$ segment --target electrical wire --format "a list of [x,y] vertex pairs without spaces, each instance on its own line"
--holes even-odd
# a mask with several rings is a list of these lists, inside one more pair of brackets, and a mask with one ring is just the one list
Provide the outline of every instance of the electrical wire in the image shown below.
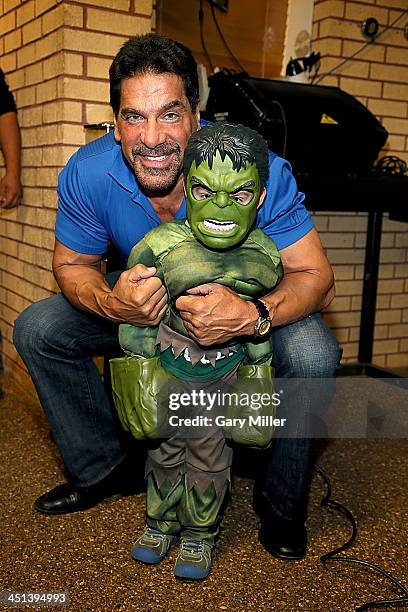
[[326,506],[335,510],[340,513],[348,519],[352,526],[352,533],[348,541],[344,544],[320,557],[321,562],[324,563],[335,561],[358,564],[371,569],[375,572],[387,578],[404,593],[403,597],[396,599],[390,599],[378,600],[367,602],[357,608],[355,612],[363,612],[366,610],[388,606],[398,606],[408,604],[408,590],[402,583],[389,573],[378,566],[367,561],[357,559],[352,557],[338,556],[338,554],[350,548],[354,541],[357,535],[357,524],[351,512],[343,505],[331,499],[331,485],[329,477],[322,467],[316,464],[315,469],[322,478],[326,485],[327,490],[324,498],[321,502],[321,506]]
[[406,162],[402,159],[397,156],[385,156],[377,160],[372,171],[376,174],[380,175],[393,176],[401,176],[407,172],[408,166]]
[[200,7],[199,11],[198,16],[200,27],[200,36],[202,48],[205,56],[210,67],[212,74],[214,71],[214,67],[212,63],[211,58],[207,50],[205,43],[203,27],[204,21],[204,17],[203,0],[200,0]]
[[246,73],[246,72],[242,65],[234,54],[226,41],[218,22],[218,21],[215,14],[213,2],[210,0],[211,10],[213,19],[220,37],[225,47],[242,72]]
[[281,113],[282,121],[284,129],[284,139],[281,156],[282,158],[286,159],[286,155],[287,141],[288,131],[286,118],[285,113],[283,107],[279,101],[277,100],[271,100],[270,104],[276,104],[279,108]]
[[365,49],[369,45],[371,44],[397,23],[408,11],[408,9],[404,9],[401,14],[394,19],[394,21],[384,28],[384,29],[377,33],[377,35],[367,42],[350,56],[346,58],[326,72],[319,77],[315,80],[314,84],[318,84],[327,76],[331,74],[336,71],[346,63],[350,61]]

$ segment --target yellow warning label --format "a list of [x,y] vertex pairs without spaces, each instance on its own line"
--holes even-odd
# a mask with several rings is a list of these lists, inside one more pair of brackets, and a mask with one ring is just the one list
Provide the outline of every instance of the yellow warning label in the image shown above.
[[321,123],[328,124],[338,124],[338,122],[327,114],[323,113],[321,119]]

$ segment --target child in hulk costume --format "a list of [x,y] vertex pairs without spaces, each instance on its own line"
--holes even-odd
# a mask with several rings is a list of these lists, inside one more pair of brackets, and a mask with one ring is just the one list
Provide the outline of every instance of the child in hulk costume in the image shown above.
[[[163,428],[168,421],[167,406],[163,409],[163,387],[177,389],[177,381],[183,381],[184,389],[212,391],[228,384],[248,385],[250,379],[257,379],[271,395],[273,372],[271,366],[272,346],[269,338],[221,346],[201,347],[191,339],[174,305],[177,298],[191,288],[209,282],[219,283],[232,289],[244,299],[254,299],[266,294],[277,284],[282,275],[280,257],[274,242],[254,225],[258,208],[263,204],[268,170],[268,148],[262,137],[252,130],[240,125],[219,123],[202,128],[191,135],[185,152],[184,172],[188,220],[165,223],[151,230],[132,250],[128,260],[128,268],[140,263],[155,267],[168,292],[169,306],[159,327],[139,327],[128,324],[120,324],[119,341],[127,357],[111,360],[112,384],[115,403],[122,425],[138,439],[164,437]],[[133,558],[146,563],[159,563],[181,538],[181,544],[174,571],[178,578],[203,579],[210,573],[212,551],[219,528],[221,506],[229,486],[232,451],[224,436],[230,437],[235,442],[264,447],[271,442],[272,428],[250,425],[247,418],[245,427],[230,427],[223,431],[220,427],[209,426],[194,436],[182,437],[176,433],[149,452],[146,466],[147,488],[147,528],[132,549]]]

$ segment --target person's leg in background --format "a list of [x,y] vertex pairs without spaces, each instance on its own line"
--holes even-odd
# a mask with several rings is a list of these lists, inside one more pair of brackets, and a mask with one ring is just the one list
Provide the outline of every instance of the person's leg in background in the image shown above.
[[286,404],[289,408],[289,431],[274,438],[262,481],[256,483],[254,494],[255,507],[261,518],[260,540],[263,546],[273,555],[283,559],[299,559],[305,555],[307,539],[305,525],[307,514],[308,490],[310,479],[313,435],[310,429],[310,417],[319,417],[328,409],[334,390],[334,382],[326,379],[333,379],[341,357],[341,350],[335,338],[319,314],[313,314],[298,322],[274,330],[273,335],[274,356],[273,361],[276,379],[296,379],[285,384]]
[[[61,453],[63,461],[70,478],[70,483],[58,486],[35,501],[35,509],[50,514],[71,512],[89,507],[114,494],[127,494],[135,491],[135,483],[131,487],[125,459],[126,455],[124,439],[97,368],[92,359],[93,355],[120,350],[117,338],[117,325],[101,317],[92,315],[74,308],[61,293],[52,297],[34,304],[21,313],[15,322],[14,343],[31,376],[52,432],[53,438]],[[142,477],[142,460],[139,467]]]

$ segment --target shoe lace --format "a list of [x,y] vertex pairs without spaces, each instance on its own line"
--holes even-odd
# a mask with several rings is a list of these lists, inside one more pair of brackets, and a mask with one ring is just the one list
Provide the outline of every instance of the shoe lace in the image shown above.
[[186,553],[192,556],[199,557],[203,556],[204,548],[204,542],[200,540],[183,540],[181,543],[181,552]]
[[147,528],[144,533],[143,536],[143,540],[150,541],[160,539],[162,538],[164,534],[159,531],[152,528]]

